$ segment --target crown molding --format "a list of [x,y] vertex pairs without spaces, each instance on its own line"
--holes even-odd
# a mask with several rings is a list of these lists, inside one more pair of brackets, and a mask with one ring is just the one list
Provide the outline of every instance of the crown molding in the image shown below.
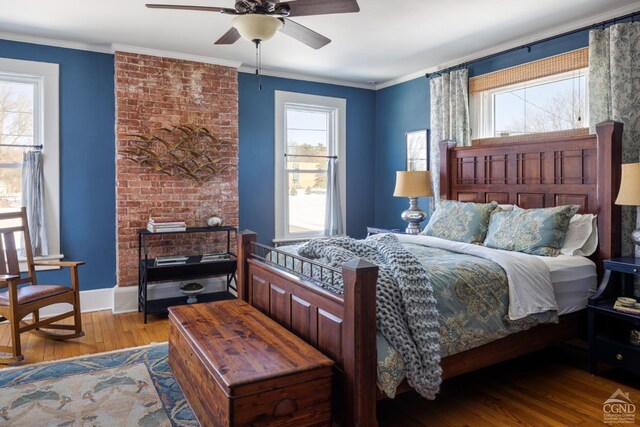
[[[372,90],[376,89],[374,84],[363,83],[350,81],[317,76],[310,75],[292,72],[263,69],[261,71],[262,75],[273,77],[291,79],[328,84]],[[243,65],[238,68],[238,72],[250,74],[255,74],[255,67],[251,67]]]
[[114,53],[118,51],[132,53],[154,56],[168,58],[190,61],[236,68],[240,67],[241,63],[237,61],[228,60],[212,57],[175,52],[129,45],[119,44],[111,44],[111,52]]
[[432,67],[427,68],[375,85],[376,90],[382,89],[422,77],[427,73],[431,73],[467,62],[472,62],[477,59],[530,43],[560,34],[571,31],[632,13],[638,11],[638,4],[633,4],[625,7],[618,8],[614,10],[564,25],[555,27],[552,29],[537,33],[533,35],[518,39],[469,55]]
[[43,37],[7,32],[0,32],[0,40],[4,40],[18,42],[42,45],[78,50],[89,51],[101,53],[112,53],[111,45],[102,45],[79,42]]

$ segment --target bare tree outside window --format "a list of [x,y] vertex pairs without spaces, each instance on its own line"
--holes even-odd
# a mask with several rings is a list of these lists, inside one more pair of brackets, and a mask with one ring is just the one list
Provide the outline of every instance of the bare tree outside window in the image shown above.
[[[0,144],[15,145],[34,145],[34,84],[0,80]],[[21,207],[22,177],[22,163],[23,149],[0,146],[0,209],[12,209]]]
[[330,124],[331,114],[325,111],[300,107],[288,107],[286,111],[287,116],[286,143],[286,153],[291,156],[287,159],[288,189],[288,232],[292,234],[297,233],[305,233],[322,232],[325,228],[325,212],[327,188],[327,163],[326,156],[331,154],[331,128]]
[[586,79],[583,75],[574,77],[539,85],[501,92],[494,95],[494,136],[504,136],[530,134],[583,128],[589,125],[585,116],[587,107],[586,100]]

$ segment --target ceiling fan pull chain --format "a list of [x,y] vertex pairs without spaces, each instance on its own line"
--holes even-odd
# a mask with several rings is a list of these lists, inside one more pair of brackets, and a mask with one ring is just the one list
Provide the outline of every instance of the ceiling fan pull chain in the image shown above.
[[257,76],[258,80],[258,88],[260,92],[262,90],[261,79],[261,44],[259,39],[256,39],[252,41],[255,43],[256,49],[256,66],[255,75]]
[[259,91],[263,90],[262,89],[262,51],[261,53],[262,47],[262,43],[259,43],[258,49],[259,51],[259,60],[258,64],[259,74]]

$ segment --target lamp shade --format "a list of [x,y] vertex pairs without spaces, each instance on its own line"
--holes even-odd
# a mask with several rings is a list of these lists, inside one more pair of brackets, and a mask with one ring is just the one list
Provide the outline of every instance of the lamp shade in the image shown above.
[[432,188],[431,185],[430,172],[426,171],[396,171],[396,183],[393,196],[398,197],[422,197],[433,196]]
[[282,28],[283,24],[279,19],[270,16],[255,14],[246,14],[234,18],[232,22],[232,26],[237,29],[241,36],[246,40],[254,42],[255,40],[264,41],[273,37],[280,28]]
[[622,175],[620,189],[615,204],[620,205],[640,206],[640,163],[635,163],[631,164],[622,164]]

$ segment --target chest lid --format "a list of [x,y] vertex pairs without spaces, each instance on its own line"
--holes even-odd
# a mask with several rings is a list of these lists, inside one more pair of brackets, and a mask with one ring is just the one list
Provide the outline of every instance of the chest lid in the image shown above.
[[285,328],[242,300],[231,300],[204,304],[185,305],[169,308],[172,321],[208,370],[227,395],[234,396],[258,392],[268,389],[308,380],[314,377],[331,375],[334,362]]

